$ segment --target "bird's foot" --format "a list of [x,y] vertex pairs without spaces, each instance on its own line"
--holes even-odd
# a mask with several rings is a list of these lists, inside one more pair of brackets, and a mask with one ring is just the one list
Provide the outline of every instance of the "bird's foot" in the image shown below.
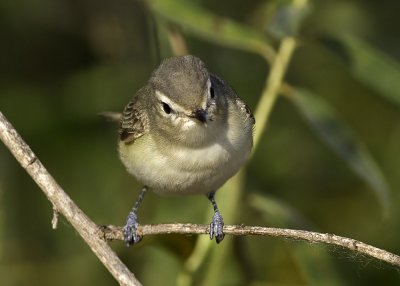
[[125,242],[128,247],[137,243],[140,242],[141,238],[137,233],[138,224],[137,221],[137,217],[136,213],[132,212],[130,212],[127,219],[126,223],[123,229],[124,237]]
[[223,227],[224,225],[223,219],[219,211],[216,211],[210,224],[210,239],[212,240],[215,235],[216,242],[219,243],[224,239]]

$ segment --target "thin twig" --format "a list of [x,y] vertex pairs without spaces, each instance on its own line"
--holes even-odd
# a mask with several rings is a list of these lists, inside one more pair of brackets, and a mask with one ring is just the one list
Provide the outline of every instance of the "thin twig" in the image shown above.
[[58,221],[59,213],[57,209],[53,204],[53,215],[51,223],[52,227],[53,230],[57,229],[58,223]]
[[[367,244],[353,239],[340,236],[334,234],[313,232],[311,231],[276,228],[254,226],[232,225],[224,225],[224,233],[239,236],[265,236],[280,237],[306,241],[313,243],[322,243],[339,246],[362,254],[367,255],[396,266],[400,266],[400,256]],[[209,234],[209,225],[189,224],[159,224],[155,225],[142,225],[138,227],[138,232],[139,236],[166,234],[184,234],[188,235],[201,234]],[[103,233],[101,235],[107,240],[123,240],[123,236],[122,227],[112,226],[105,226],[101,228]]]
[[23,140],[11,124],[4,116],[0,111],[0,138],[10,150],[17,160],[42,190],[53,205],[55,211],[61,213],[71,224],[81,236],[100,260],[119,283],[121,285],[142,285],[121,261],[112,249],[108,246],[107,242],[98,235],[99,229],[95,223],[88,218],[62,189],[48,172],[27,144]]

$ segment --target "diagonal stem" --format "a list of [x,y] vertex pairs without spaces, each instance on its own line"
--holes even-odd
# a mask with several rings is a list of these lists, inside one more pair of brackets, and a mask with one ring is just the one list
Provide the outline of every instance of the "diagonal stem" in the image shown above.
[[27,144],[23,140],[18,133],[4,115],[0,112],[0,138],[21,165],[28,173],[41,189],[53,205],[57,212],[61,213],[71,224],[76,230],[103,264],[114,277],[120,285],[127,285],[132,286],[141,284],[123,263],[115,253],[108,245],[106,241],[100,238],[99,234],[99,228],[72,200],[57,183],[42,164]]
[[256,127],[254,138],[254,145],[253,154],[260,140],[261,136],[265,130],[271,114],[272,109],[278,96],[280,88],[282,83],[289,63],[293,53],[296,47],[296,41],[294,37],[287,37],[282,40],[280,46],[273,63],[263,91],[259,102],[255,111]]

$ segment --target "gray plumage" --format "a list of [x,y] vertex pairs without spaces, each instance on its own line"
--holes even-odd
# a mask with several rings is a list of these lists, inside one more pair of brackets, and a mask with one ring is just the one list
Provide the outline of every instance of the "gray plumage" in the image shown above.
[[140,137],[148,131],[149,126],[146,112],[144,111],[141,103],[138,99],[140,94],[145,92],[146,88],[142,88],[138,93],[126,106],[122,113],[122,117],[120,121],[119,132],[119,136],[120,140],[127,144],[132,143],[136,139]]
[[[218,77],[212,74],[209,74],[203,62],[195,56],[184,56],[167,59],[154,71],[147,85],[140,89],[134,97],[126,106],[122,113],[119,128],[119,139],[126,144],[130,144],[136,139],[148,132],[149,127],[148,116],[144,110],[146,107],[141,102],[140,97],[148,97],[157,90],[168,96],[175,102],[179,102],[183,105],[193,109],[199,105],[200,96],[183,96],[181,95],[200,94],[206,89],[207,80],[210,79],[215,88],[218,87],[222,93],[233,96],[237,105],[250,121],[255,124],[254,117],[249,108],[236,94],[228,84]],[[196,85],[190,84],[194,82],[198,83]]]
[[223,220],[214,198],[215,192],[231,177],[236,173],[249,157],[252,146],[252,137],[254,118],[250,110],[230,86],[217,76],[209,73],[201,60],[193,56],[185,56],[167,59],[154,71],[149,81],[136,94],[123,111],[119,128],[119,152],[121,160],[128,170],[144,187],[138,201],[130,213],[124,228],[125,240],[128,245],[138,242],[140,238],[137,234],[137,210],[147,187],[160,194],[206,194],[214,209],[214,216],[210,225],[210,238],[216,237],[218,244],[223,238]]

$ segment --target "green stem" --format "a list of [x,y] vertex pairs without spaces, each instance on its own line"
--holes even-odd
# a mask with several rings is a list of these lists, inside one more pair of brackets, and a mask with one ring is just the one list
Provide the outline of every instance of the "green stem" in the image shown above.
[[254,137],[254,145],[253,154],[268,123],[272,109],[279,93],[279,90],[281,85],[290,60],[293,53],[296,47],[296,41],[294,37],[287,37],[282,40],[277,54],[272,65],[269,76],[266,81],[265,87],[263,91],[255,112],[256,126]]

